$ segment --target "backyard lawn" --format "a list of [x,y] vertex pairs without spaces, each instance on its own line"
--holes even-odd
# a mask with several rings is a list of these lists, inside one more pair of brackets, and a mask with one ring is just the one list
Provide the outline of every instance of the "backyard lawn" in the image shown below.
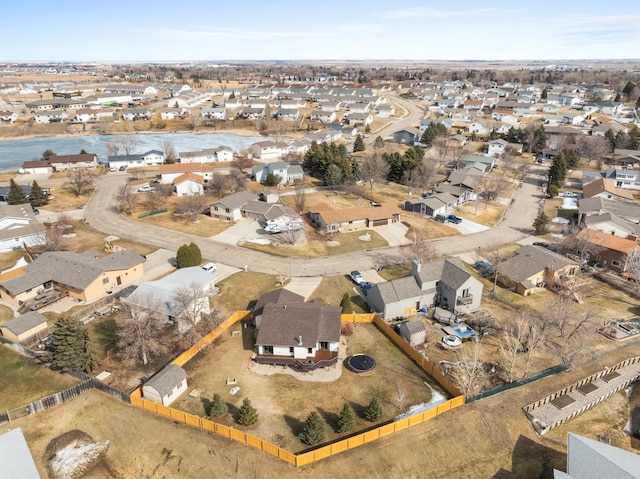
[[[189,388],[196,388],[202,393],[197,399],[184,394],[171,406],[204,417],[208,402],[216,392],[229,404],[229,413],[215,420],[242,429],[246,429],[234,423],[233,418],[244,398],[249,398],[260,414],[259,423],[245,430],[293,452],[304,450],[307,446],[297,438],[309,413],[313,411],[318,411],[326,423],[327,440],[337,439],[339,435],[335,432],[337,417],[345,401],[351,404],[357,416],[357,430],[373,425],[360,417],[373,396],[378,398],[384,410],[383,420],[388,420],[406,411],[410,405],[428,402],[431,397],[431,390],[424,383],[433,381],[425,374],[371,324],[355,324],[353,335],[345,338],[347,354],[366,353],[372,355],[377,362],[376,368],[369,373],[358,375],[346,369],[340,361],[333,367],[341,368],[342,374],[337,380],[329,382],[302,381],[285,374],[276,374],[281,367],[272,367],[273,375],[263,375],[248,369],[253,349],[253,329],[243,328],[240,322],[208,348],[185,365],[188,376]],[[240,393],[234,396],[229,393],[231,386],[226,385],[227,378],[236,378]],[[242,331],[242,336],[230,336],[233,329]],[[402,389],[403,398],[399,400],[398,389]],[[306,373],[306,377],[313,378],[313,373]]]
[[0,383],[0,411],[10,410],[17,407],[26,405],[36,400],[67,388],[76,383],[74,379],[62,374],[54,372],[42,365],[38,365],[6,347],[0,345],[0,362],[1,366]]

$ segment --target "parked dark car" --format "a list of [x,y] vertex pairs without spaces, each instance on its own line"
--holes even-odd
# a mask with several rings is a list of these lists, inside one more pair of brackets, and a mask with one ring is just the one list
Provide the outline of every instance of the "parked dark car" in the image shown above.
[[460,224],[462,221],[462,219],[453,214],[449,214],[447,217],[447,220],[452,223],[456,224]]

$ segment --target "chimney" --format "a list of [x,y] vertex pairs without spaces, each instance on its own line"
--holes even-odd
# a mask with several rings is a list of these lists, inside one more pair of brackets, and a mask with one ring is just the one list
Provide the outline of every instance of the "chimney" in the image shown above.
[[303,345],[302,336],[298,336],[298,346],[302,346]]

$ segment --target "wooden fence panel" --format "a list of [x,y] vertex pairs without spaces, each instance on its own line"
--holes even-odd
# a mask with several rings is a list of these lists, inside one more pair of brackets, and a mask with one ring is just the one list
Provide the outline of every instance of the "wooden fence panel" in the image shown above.
[[395,427],[393,423],[391,423],[382,426],[378,428],[378,433],[380,438],[381,438],[390,434],[393,434],[395,431]]
[[409,427],[417,425],[422,423],[424,420],[423,414],[419,414],[417,415],[408,417],[409,425]]
[[331,445],[327,445],[327,446],[322,447],[313,451],[314,459],[316,461],[330,457],[332,454]]
[[360,446],[364,444],[364,438],[362,434],[348,438],[347,441],[347,445],[349,449]]
[[280,449],[279,447],[273,444],[266,441],[262,441],[262,450],[276,457],[279,457],[279,453]]
[[234,428],[230,428],[230,437],[235,440],[241,442],[246,442],[245,433],[241,431]]
[[379,433],[378,428],[369,431],[366,431],[363,435],[363,442],[366,443],[374,441],[380,438]]
[[331,448],[332,454],[338,454],[340,453],[348,450],[348,444],[347,440],[342,440],[331,444]]
[[283,449],[279,449],[280,459],[281,459],[286,462],[293,465],[298,465],[296,458],[296,455],[287,451]]
[[396,432],[405,429],[409,427],[409,418],[405,418],[398,421],[394,422]]
[[[313,452],[307,452],[309,453],[304,453],[296,455],[292,455],[295,462],[293,464],[297,466],[298,467],[304,466],[312,463],[315,462],[315,456]],[[281,458],[283,458],[282,455]]]
[[216,424],[215,429],[217,433],[225,437],[230,438],[231,436],[231,428],[227,426],[217,423]]
[[216,431],[216,423],[212,421],[205,419],[201,419],[200,423],[202,429],[215,433]]
[[262,444],[262,440],[252,435],[248,434],[246,434],[246,440],[247,444],[254,447],[262,450],[263,449]]
[[202,428],[201,419],[200,417],[190,414],[185,414],[186,424],[197,427]]

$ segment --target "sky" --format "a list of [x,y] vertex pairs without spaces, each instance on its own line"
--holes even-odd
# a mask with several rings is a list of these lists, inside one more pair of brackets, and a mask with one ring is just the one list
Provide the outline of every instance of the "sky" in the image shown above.
[[150,62],[208,60],[546,60],[620,59],[640,58],[640,0],[582,0],[492,1],[464,0],[448,1],[314,0],[192,0],[186,3],[162,0],[110,0],[106,2],[59,0],[24,0],[0,2],[0,16],[3,20],[3,39],[0,45],[0,61],[146,61]]

